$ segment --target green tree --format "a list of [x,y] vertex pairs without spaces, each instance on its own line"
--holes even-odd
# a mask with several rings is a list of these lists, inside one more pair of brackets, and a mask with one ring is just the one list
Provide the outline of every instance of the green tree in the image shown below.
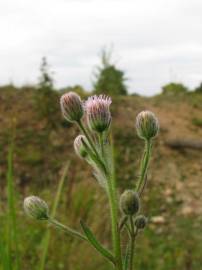
[[127,95],[127,88],[125,84],[126,79],[123,71],[118,69],[111,61],[111,52],[108,51],[104,49],[101,54],[101,66],[97,66],[97,71],[95,75],[94,90],[95,93],[98,94],[104,93],[110,95]]
[[56,117],[58,110],[57,102],[58,96],[57,92],[54,90],[53,79],[50,71],[49,70],[49,66],[45,57],[43,57],[42,60],[40,68],[40,75],[36,93],[35,98],[35,104],[36,110],[40,118],[43,118],[46,122],[49,127],[52,128],[56,127]]
[[202,81],[199,86],[195,88],[195,90],[194,91],[198,93],[202,93]]
[[166,95],[173,96],[180,95],[184,94],[188,92],[188,88],[182,84],[180,83],[170,83],[162,87],[162,93]]

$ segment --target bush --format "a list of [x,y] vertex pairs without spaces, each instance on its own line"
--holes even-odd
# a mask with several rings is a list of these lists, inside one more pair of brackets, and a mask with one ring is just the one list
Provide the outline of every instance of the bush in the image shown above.
[[162,87],[162,94],[171,96],[182,95],[187,93],[188,92],[188,88],[187,87],[180,83],[170,83]]

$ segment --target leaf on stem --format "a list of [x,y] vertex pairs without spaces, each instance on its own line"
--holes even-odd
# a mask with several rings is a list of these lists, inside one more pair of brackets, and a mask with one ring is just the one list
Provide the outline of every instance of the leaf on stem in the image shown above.
[[91,231],[87,225],[85,225],[85,224],[81,219],[80,223],[83,230],[88,240],[97,251],[110,261],[114,264],[115,264],[115,260],[114,256],[109,252],[111,251],[109,251],[101,245],[95,237],[93,233]]

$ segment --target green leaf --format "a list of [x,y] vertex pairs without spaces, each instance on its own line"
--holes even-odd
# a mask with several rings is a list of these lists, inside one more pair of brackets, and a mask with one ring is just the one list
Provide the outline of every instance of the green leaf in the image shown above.
[[115,260],[114,256],[109,252],[111,251],[109,251],[100,244],[91,231],[88,227],[89,226],[85,225],[83,221],[80,221],[81,226],[88,240],[97,251],[110,261],[114,264],[115,264]]

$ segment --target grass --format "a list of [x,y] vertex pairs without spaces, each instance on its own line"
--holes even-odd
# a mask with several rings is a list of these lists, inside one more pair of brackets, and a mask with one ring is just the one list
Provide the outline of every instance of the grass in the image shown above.
[[[58,187],[54,201],[51,213],[51,217],[54,218],[56,213],[57,208],[60,200],[61,194],[62,193],[65,180],[68,170],[70,163],[68,161],[63,170],[63,173],[58,185]],[[49,243],[51,234],[49,229],[48,228],[45,234],[44,238],[42,242],[42,252],[39,264],[36,269],[37,270],[43,270],[45,269],[45,265],[47,256]]]

